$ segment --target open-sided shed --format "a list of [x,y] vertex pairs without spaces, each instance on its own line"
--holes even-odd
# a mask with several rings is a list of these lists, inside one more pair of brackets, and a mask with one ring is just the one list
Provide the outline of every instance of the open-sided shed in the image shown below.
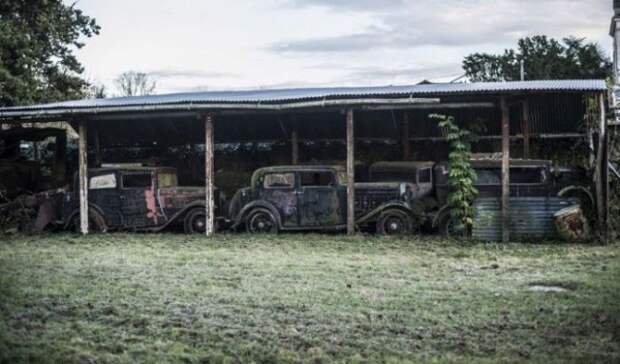
[[299,161],[299,142],[306,140],[345,140],[348,181],[348,233],[354,233],[354,184],[355,141],[391,140],[398,141],[402,147],[402,160],[410,160],[412,146],[429,150],[445,139],[437,125],[427,118],[430,113],[454,115],[460,124],[484,123],[485,129],[480,139],[501,141],[502,163],[502,222],[503,240],[508,241],[509,201],[509,166],[511,142],[518,142],[521,147],[522,157],[529,158],[532,139],[582,138],[594,142],[592,129],[582,126],[588,110],[584,97],[596,98],[600,115],[596,164],[600,222],[605,221],[606,182],[605,107],[606,86],[604,80],[564,80],[560,81],[528,81],[493,83],[423,84],[408,86],[290,89],[242,91],[181,93],[174,94],[71,101],[38,105],[0,108],[0,121],[7,123],[38,123],[68,121],[79,131],[79,172],[81,184],[80,197],[82,233],[88,231],[87,151],[90,144],[96,152],[102,147],[145,146],[156,142],[168,145],[204,144],[207,221],[207,236],[214,233],[213,192],[214,149],[216,143],[224,143],[289,140],[291,144],[291,163]]

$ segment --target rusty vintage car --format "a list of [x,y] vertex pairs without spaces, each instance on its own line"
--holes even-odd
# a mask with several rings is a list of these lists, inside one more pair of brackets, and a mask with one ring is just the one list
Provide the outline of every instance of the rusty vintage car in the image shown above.
[[[204,233],[206,224],[205,195],[205,187],[178,187],[176,169],[168,167],[106,167],[89,170],[89,227],[95,231],[121,230],[142,231],[159,231],[174,226],[182,226],[185,233]],[[77,228],[79,224],[79,199],[77,174],[74,179],[72,191],[64,193],[60,209],[61,221],[65,228]],[[215,189],[216,215],[223,211],[224,197]]]
[[[236,192],[229,204],[228,215],[234,229],[241,227],[251,233],[305,230],[341,230],[346,228],[347,212],[347,196],[345,175],[339,167],[327,166],[273,166],[256,170],[251,179],[251,185]],[[415,184],[404,182],[384,182],[382,183],[355,183],[355,215],[358,228],[371,230],[388,235],[400,235],[412,233],[418,226],[416,210],[419,191]]]
[[[558,238],[558,232],[554,223],[554,214],[567,207],[578,206],[589,215],[594,207],[594,200],[588,187],[589,183],[576,168],[554,166],[550,160],[520,159],[511,159],[510,164],[510,182],[509,187],[510,209],[510,236],[517,240],[524,240],[544,238]],[[475,186],[480,193],[474,202],[475,221],[472,234],[473,239],[493,241],[499,240],[501,236],[500,222],[501,214],[501,160],[490,158],[472,159],[471,164],[477,175]],[[450,217],[447,204],[448,186],[448,169],[445,164],[435,166],[435,174],[438,202],[442,207],[435,216],[434,224],[443,235],[461,234],[462,227]]]
[[[547,217],[552,215],[547,210],[575,204],[576,198],[585,206],[594,204],[586,188],[582,187],[574,169],[554,167],[548,160],[528,160],[512,159],[510,163],[510,198],[518,200],[514,205],[518,206],[529,204]],[[425,211],[419,218],[433,231],[437,231],[444,235],[460,234],[459,223],[450,217],[450,208],[447,202],[449,191],[448,178],[449,172],[447,164],[441,163],[410,161],[412,162],[379,162],[370,166],[370,180],[375,182],[392,181],[407,181],[417,185]],[[491,203],[501,196],[501,159],[472,159],[471,164],[478,177],[475,186],[479,192],[477,202]],[[548,229],[549,225],[538,230]]]

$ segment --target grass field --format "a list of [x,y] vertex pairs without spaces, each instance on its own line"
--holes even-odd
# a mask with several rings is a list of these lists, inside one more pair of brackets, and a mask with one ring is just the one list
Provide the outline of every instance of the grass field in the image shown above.
[[213,239],[180,235],[146,235],[114,234],[85,237],[62,235],[39,237],[5,237],[0,239],[0,362],[60,362],[67,363],[164,362],[213,363],[222,362],[463,362],[620,362],[620,246],[489,244],[467,244],[429,240],[393,240],[361,236],[288,235],[274,236],[223,235]]

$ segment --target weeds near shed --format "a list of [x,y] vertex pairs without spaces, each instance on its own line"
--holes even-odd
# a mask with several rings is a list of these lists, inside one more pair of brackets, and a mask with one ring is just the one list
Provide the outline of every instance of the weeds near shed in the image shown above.
[[448,183],[450,190],[448,196],[448,203],[451,207],[450,212],[452,218],[456,219],[465,227],[463,233],[467,234],[473,227],[475,211],[473,204],[474,200],[478,196],[478,191],[474,185],[477,179],[477,175],[471,165],[471,143],[476,138],[475,134],[468,130],[459,127],[452,116],[431,115],[431,118],[438,120],[440,128],[445,130],[450,150],[448,164],[449,170]]

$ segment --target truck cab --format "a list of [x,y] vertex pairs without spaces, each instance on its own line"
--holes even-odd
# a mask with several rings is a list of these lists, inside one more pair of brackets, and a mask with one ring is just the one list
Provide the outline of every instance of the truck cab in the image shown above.
[[[90,169],[88,173],[89,222],[94,230],[106,231],[111,230],[154,231],[160,231],[172,225],[182,224],[185,233],[204,233],[206,224],[205,187],[178,187],[176,169],[168,167],[156,167],[124,166],[122,167],[109,167]],[[64,195],[62,206],[62,216],[66,227],[76,227],[79,219],[79,177],[75,175],[72,190]],[[222,209],[219,193],[216,188],[216,216]]]

